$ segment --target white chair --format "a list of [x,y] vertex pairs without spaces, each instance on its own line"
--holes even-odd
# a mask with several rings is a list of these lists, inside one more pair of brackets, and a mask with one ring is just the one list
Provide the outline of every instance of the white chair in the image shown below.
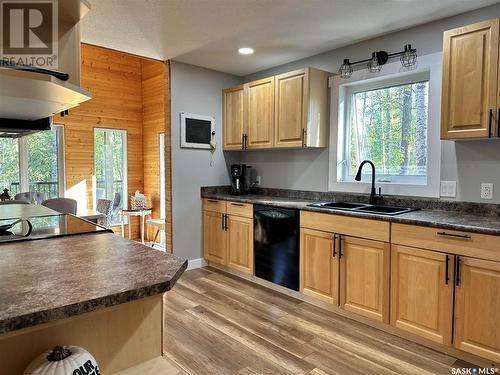
[[149,227],[149,225],[156,227],[157,227],[157,230],[151,245],[152,248],[153,246],[153,249],[157,239],[157,238],[161,230],[165,230],[166,220],[164,219],[159,218],[157,219],[148,219],[146,222],[146,223]]

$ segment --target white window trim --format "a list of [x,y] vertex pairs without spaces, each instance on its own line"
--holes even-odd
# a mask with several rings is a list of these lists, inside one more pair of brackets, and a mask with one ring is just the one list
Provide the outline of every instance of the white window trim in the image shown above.
[[[95,135],[97,131],[105,131],[118,132],[123,134],[123,140],[124,144],[123,151],[123,167],[125,174],[122,185],[123,187],[122,208],[127,209],[128,207],[128,144],[128,138],[127,131],[122,129],[104,128],[94,128],[93,135],[93,143],[95,139]],[[95,146],[93,150],[94,162],[94,171],[92,184],[94,189],[92,191],[93,195],[92,199],[93,201],[93,209],[95,210],[97,205],[96,198],[96,191],[97,183],[96,179],[95,154]],[[120,225],[118,224],[113,224],[113,226]],[[129,223],[126,220],[125,223]]]
[[399,61],[392,62],[383,66],[381,72],[376,74],[370,73],[365,69],[353,72],[351,78],[343,79],[338,76],[334,76],[330,78],[329,86],[331,90],[330,142],[329,153],[329,173],[328,190],[340,192],[369,193],[372,184],[369,180],[361,182],[337,181],[338,165],[338,160],[342,160],[342,145],[345,116],[344,109],[349,87],[354,86],[361,87],[364,81],[371,86],[378,81],[385,83],[388,79],[396,81],[399,77],[418,74],[428,74],[429,78],[428,107],[428,121],[427,142],[428,154],[427,185],[415,185],[404,183],[376,182],[377,186],[382,186],[382,194],[430,197],[439,197],[441,153],[440,135],[440,106],[442,66],[442,52],[418,57],[418,68],[411,71],[404,71]]
[[[65,197],[65,160],[64,137],[64,126],[60,124],[52,124],[51,129],[56,130],[57,141],[58,147],[57,151],[58,163],[57,169],[58,179],[58,197]],[[18,143],[19,165],[19,183],[20,192],[29,192],[28,169],[28,152],[27,137],[20,137]]]

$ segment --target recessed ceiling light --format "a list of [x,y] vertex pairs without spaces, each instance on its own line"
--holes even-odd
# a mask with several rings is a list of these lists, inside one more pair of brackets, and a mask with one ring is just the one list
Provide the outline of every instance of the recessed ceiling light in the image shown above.
[[238,51],[241,54],[245,55],[249,55],[254,53],[254,49],[249,47],[241,47],[243,48],[239,48]]

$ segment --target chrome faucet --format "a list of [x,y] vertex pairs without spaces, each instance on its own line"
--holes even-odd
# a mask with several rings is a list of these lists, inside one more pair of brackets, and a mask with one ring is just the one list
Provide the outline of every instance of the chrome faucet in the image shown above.
[[358,170],[354,180],[359,181],[361,181],[361,175],[363,167],[365,164],[369,164],[371,166],[372,172],[372,183],[370,196],[369,203],[372,204],[377,204],[378,201],[383,199],[382,195],[381,194],[381,188],[379,188],[379,193],[378,197],[376,194],[375,185],[375,166],[373,162],[369,160],[365,160],[359,165]]

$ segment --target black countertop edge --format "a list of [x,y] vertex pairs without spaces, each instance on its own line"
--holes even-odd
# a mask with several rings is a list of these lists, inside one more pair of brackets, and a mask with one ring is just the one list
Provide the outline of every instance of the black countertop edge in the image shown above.
[[164,293],[172,289],[172,288],[188,266],[188,262],[186,259],[182,265],[170,279],[163,282],[117,293],[100,297],[94,299],[43,311],[39,311],[21,316],[14,316],[0,321],[0,334],[2,334],[50,322],[68,318],[90,312],[138,300],[155,295]]
[[235,201],[245,203],[260,204],[286,208],[294,208],[302,210],[344,216],[377,220],[395,223],[417,225],[443,229],[463,231],[475,233],[495,235],[500,235],[500,220],[498,217],[489,215],[465,214],[459,211],[443,210],[431,210],[423,209],[393,216],[351,211],[334,210],[317,207],[311,207],[307,205],[319,201],[310,199],[301,199],[270,196],[263,196],[251,194],[247,195],[234,195],[224,192],[216,192],[201,189],[201,198],[208,198]]

